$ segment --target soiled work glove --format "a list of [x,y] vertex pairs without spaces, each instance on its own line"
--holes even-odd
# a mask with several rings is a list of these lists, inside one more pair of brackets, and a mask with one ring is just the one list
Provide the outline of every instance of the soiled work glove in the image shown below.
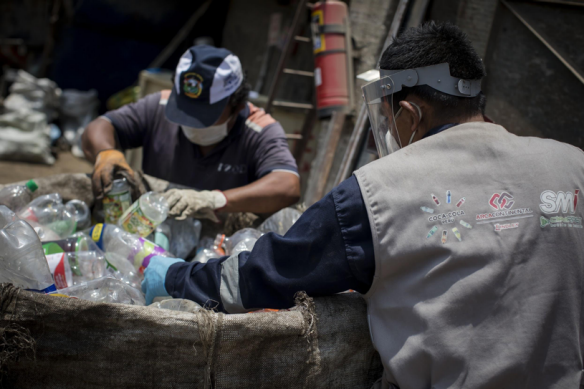
[[128,164],[122,152],[114,149],[100,151],[97,156],[92,177],[92,187],[94,195],[98,200],[103,198],[105,193],[111,190],[114,177],[125,177],[131,188],[134,200],[146,191],[138,173],[134,172]]
[[224,194],[220,191],[204,191],[188,190],[172,189],[162,194],[169,203],[169,216],[181,220],[191,217],[199,219],[206,218],[217,222],[219,221],[214,211],[222,208],[227,204],[227,200]]
[[171,265],[180,262],[184,262],[184,259],[175,258],[171,258],[159,256],[156,256],[151,258],[150,262],[144,272],[144,279],[141,284],[141,290],[145,293],[146,301],[146,305],[150,305],[155,297],[164,297],[169,295],[165,287],[165,283],[166,275]]

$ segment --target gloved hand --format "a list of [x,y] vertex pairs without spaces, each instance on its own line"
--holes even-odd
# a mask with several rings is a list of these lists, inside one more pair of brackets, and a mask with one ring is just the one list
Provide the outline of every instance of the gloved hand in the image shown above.
[[218,222],[219,221],[214,211],[222,208],[227,204],[227,200],[224,194],[220,191],[204,191],[188,190],[172,189],[162,194],[169,203],[169,216],[181,221],[189,217],[193,217],[198,219],[205,218]]
[[146,296],[146,305],[150,305],[155,297],[163,296],[169,296],[164,284],[165,284],[166,275],[170,266],[179,262],[184,262],[184,259],[175,258],[171,258],[159,256],[156,256],[151,258],[150,262],[144,272],[144,279],[141,284],[141,288]]
[[108,149],[98,153],[94,167],[94,171],[92,177],[92,187],[94,195],[98,200],[102,199],[105,193],[111,191],[114,176],[122,176],[127,180],[132,190],[132,195],[134,199],[138,198],[141,194],[145,193],[145,188],[142,182],[140,175],[132,170],[121,151],[113,149]]

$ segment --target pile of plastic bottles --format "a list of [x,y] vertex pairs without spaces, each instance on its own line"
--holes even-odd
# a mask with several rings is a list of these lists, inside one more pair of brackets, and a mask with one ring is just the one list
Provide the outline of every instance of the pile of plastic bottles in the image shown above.
[[[10,282],[17,286],[28,290],[45,293],[57,293],[88,301],[145,305],[145,300],[141,288],[144,271],[153,256],[175,257],[172,252],[184,258],[197,247],[197,253],[193,260],[204,263],[211,259],[252,250],[256,242],[269,228],[259,230],[248,228],[239,231],[230,237],[220,234],[214,239],[207,238],[200,241],[201,225],[199,220],[189,219],[184,221],[166,220],[169,206],[160,194],[149,191],[132,204],[129,185],[123,179],[115,181],[112,191],[106,195],[103,201],[106,223],[94,223],[88,206],[82,201],[74,199],[64,204],[60,195],[54,192],[33,198],[38,186],[33,180],[23,185],[11,185],[0,190],[0,282]],[[196,303],[179,299],[172,299],[152,304],[157,308],[193,312],[201,308]],[[282,226],[290,224],[290,210],[282,210],[265,222],[279,228],[277,232],[282,233]]]

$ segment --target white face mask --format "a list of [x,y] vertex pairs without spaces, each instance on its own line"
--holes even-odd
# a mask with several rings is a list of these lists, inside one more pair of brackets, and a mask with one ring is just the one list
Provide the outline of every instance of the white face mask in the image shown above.
[[185,126],[181,126],[182,130],[184,134],[191,142],[201,146],[209,146],[220,142],[227,136],[228,132],[228,124],[231,119],[231,117],[222,124],[212,126],[204,128],[193,128]]
[[[396,140],[394,136],[393,137],[389,131],[386,135],[386,142],[390,150],[394,152],[402,148],[402,145]],[[419,106],[412,102],[408,102],[412,105],[417,109],[420,120],[421,120],[422,116],[421,110]],[[417,128],[412,134],[407,145],[406,146],[411,144],[416,133],[417,133]],[[401,107],[395,115],[393,119],[397,119],[403,111],[403,107]]]

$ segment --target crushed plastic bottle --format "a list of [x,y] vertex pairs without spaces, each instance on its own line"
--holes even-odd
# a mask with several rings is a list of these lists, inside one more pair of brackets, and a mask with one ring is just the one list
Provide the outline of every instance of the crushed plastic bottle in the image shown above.
[[211,259],[214,258],[218,258],[224,255],[222,255],[211,249],[204,248],[199,250],[193,260],[193,262],[197,262],[206,263]]
[[104,217],[105,223],[112,224],[117,224],[120,218],[132,203],[130,188],[130,186],[125,178],[120,179],[113,180],[112,189],[104,196],[103,203]]
[[167,217],[169,209],[168,203],[164,197],[160,194],[152,192],[147,192],[129,207],[119,219],[118,223],[125,231],[145,237],[151,234],[159,224],[163,222]]
[[89,281],[67,288],[59,290],[59,293],[80,299],[89,301],[105,303],[115,303],[137,305],[145,306],[145,298],[141,291],[128,285],[122,281],[108,276]]
[[139,273],[127,259],[113,252],[110,252],[105,254],[108,272],[114,276],[117,279],[134,288],[139,289],[141,288],[141,283],[143,279],[143,275]]
[[87,232],[100,248],[107,253],[113,252],[129,260],[140,273],[147,267],[152,257],[157,256],[174,257],[174,255],[168,252],[159,246],[137,235],[132,234],[124,230],[118,226],[106,224],[98,224],[87,231]]
[[286,233],[299,218],[302,214],[297,210],[293,208],[284,208],[268,218],[259,226],[258,230],[264,233],[273,232],[282,236],[286,234]]
[[38,292],[49,293],[56,292],[56,287],[43,251],[41,243],[34,229],[26,222],[18,219],[16,215],[5,206],[0,206],[0,282],[10,282],[19,287]]
[[225,240],[225,251],[226,255],[232,255],[236,253],[234,251],[237,246],[238,253],[242,251],[251,251],[256,241],[264,234],[256,229],[250,228],[246,228],[238,231],[230,237]]
[[159,302],[155,302],[147,307],[149,307],[161,309],[165,309],[184,312],[189,312],[194,313],[199,310],[203,309],[199,304],[193,301],[185,299],[166,299]]
[[104,254],[97,246],[90,237],[83,233],[78,233],[71,237],[62,240],[47,242],[43,243],[43,248],[53,275],[57,289],[60,289],[80,284],[87,281],[103,277],[107,274],[107,263]]
[[50,194],[38,197],[31,202],[22,210],[17,215],[22,219],[32,221],[50,229],[62,238],[69,236],[76,230],[76,223],[75,219],[68,209],[63,205],[61,196],[57,193]]
[[0,192],[0,205],[4,205],[14,212],[18,212],[33,200],[33,193],[38,189],[38,185],[33,180],[29,180],[25,185],[11,185],[3,188]]
[[91,214],[88,206],[84,201],[75,199],[70,201],[65,204],[65,207],[73,217],[76,223],[77,230],[85,229],[91,226]]

